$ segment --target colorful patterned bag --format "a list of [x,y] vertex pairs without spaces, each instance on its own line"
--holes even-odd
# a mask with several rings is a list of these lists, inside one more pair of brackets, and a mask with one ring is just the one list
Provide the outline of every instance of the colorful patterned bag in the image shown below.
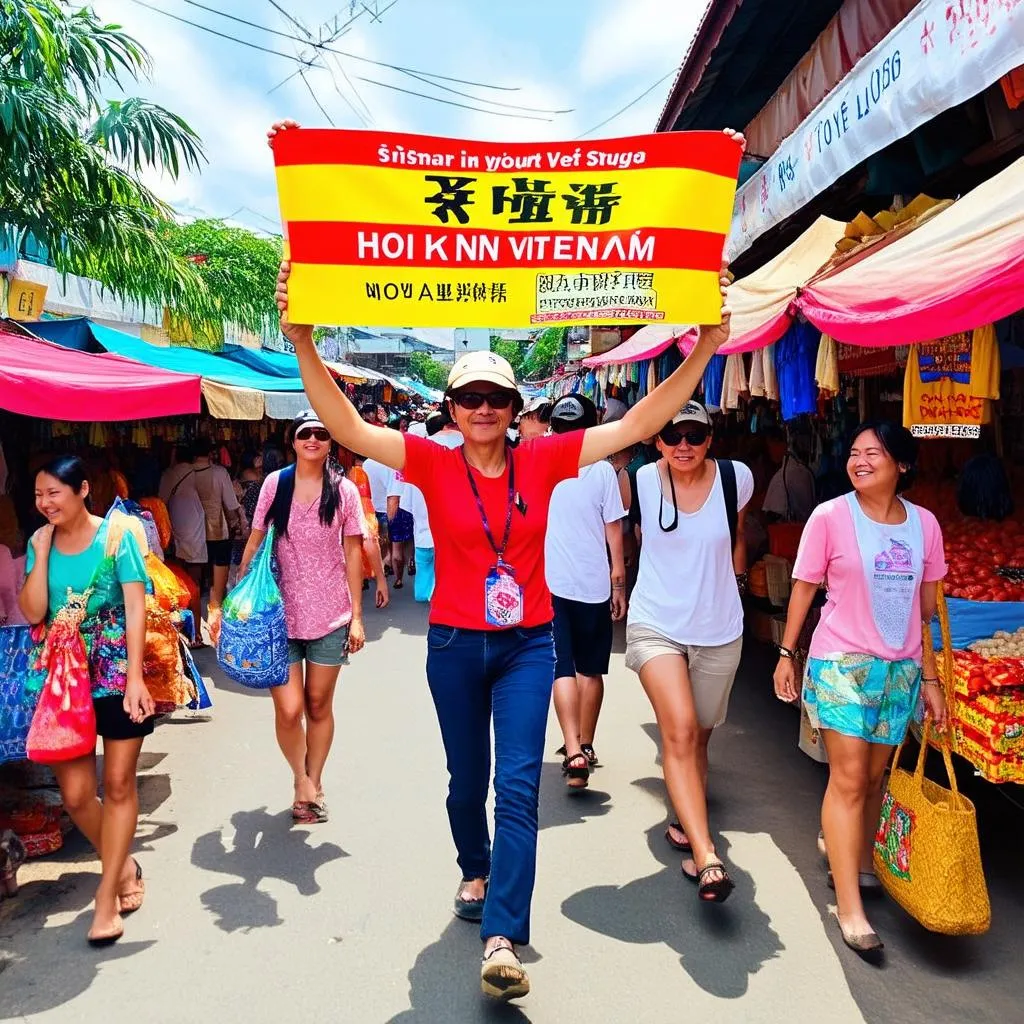
[[225,674],[243,686],[256,689],[262,689],[285,684],[288,678],[287,626],[282,596],[272,569],[274,532],[271,526],[246,575],[226,597],[222,607],[222,618],[217,649],[218,661]]
[[91,585],[84,593],[78,594],[69,588],[66,601],[47,628],[39,663],[47,672],[26,740],[26,752],[29,759],[38,763],[49,764],[77,759],[95,750],[97,738],[96,720],[91,693],[91,685],[87,652],[81,630],[92,589]]
[[887,893],[927,930],[950,935],[975,935],[987,932],[991,921],[990,905],[981,859],[974,804],[959,792],[947,742],[940,745],[951,786],[948,790],[923,776],[932,722],[926,719],[917,766],[913,774],[898,766],[903,743],[897,750],[875,840],[874,867]]
[[23,760],[26,756],[25,747],[35,705],[35,698],[27,693],[25,685],[33,643],[29,625],[0,626],[0,764],[11,761]]

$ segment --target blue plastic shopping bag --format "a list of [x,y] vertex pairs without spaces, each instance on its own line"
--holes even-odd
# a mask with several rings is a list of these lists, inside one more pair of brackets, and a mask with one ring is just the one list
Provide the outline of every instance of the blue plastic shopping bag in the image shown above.
[[273,574],[272,564],[274,535],[271,527],[253,560],[247,574],[226,597],[222,609],[222,620],[217,652],[219,665],[228,677],[247,688],[261,689],[282,685],[287,682],[288,668],[287,628],[282,595]]

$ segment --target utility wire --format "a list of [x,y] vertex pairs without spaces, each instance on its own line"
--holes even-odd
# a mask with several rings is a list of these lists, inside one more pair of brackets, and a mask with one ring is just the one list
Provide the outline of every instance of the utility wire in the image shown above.
[[[313,48],[361,62],[387,68],[404,74],[423,75],[427,77],[481,88],[505,91],[519,91],[521,87],[507,87],[457,78],[376,60],[353,53],[337,49],[326,44],[306,39],[224,12],[195,0],[183,0],[186,4],[257,30],[294,41],[300,42]],[[133,0],[137,3],[179,20],[186,20],[151,6],[141,0]]]
[[576,139],[582,139],[608,124],[632,107],[638,103],[657,88],[669,78],[677,73],[678,68],[674,68],[643,92],[617,111],[601,122],[576,137]]
[[[406,89],[387,83],[361,76],[356,76],[357,80],[402,93],[426,99],[434,102],[501,117],[539,121],[550,122],[554,119],[548,117],[540,117],[528,114],[507,113],[502,111],[496,111],[452,101]],[[555,110],[550,113],[557,113]]]
[[[300,76],[316,105],[332,127],[336,127],[335,123],[321,103],[306,77],[305,71],[300,71]],[[356,109],[352,108],[354,113]]]
[[482,98],[432,81],[428,78],[412,72],[406,72],[412,77],[436,89],[481,102],[508,109],[545,114],[564,114],[573,112],[573,108],[561,110],[552,110],[505,103]]

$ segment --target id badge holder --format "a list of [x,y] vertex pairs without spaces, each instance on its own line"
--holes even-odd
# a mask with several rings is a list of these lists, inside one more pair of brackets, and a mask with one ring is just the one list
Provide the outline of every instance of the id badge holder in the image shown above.
[[522,622],[524,615],[524,599],[523,590],[508,567],[499,564],[488,573],[485,582],[485,616],[488,624],[500,628],[506,628],[515,626]]

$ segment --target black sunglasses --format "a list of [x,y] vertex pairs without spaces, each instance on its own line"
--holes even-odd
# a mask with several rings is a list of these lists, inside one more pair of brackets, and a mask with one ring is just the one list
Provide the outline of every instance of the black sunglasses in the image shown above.
[[709,437],[709,431],[705,428],[692,429],[684,432],[672,424],[660,430],[659,437],[664,444],[670,447],[676,447],[685,439],[688,445],[695,447],[703,445]]
[[320,427],[303,427],[296,431],[295,438],[298,441],[305,441],[314,438],[318,441],[323,442],[329,442],[331,439],[331,434],[327,429]]
[[488,392],[464,391],[454,392],[449,396],[459,407],[472,411],[479,409],[486,403],[493,410],[504,410],[510,407],[516,396],[513,392],[502,390],[496,390]]

